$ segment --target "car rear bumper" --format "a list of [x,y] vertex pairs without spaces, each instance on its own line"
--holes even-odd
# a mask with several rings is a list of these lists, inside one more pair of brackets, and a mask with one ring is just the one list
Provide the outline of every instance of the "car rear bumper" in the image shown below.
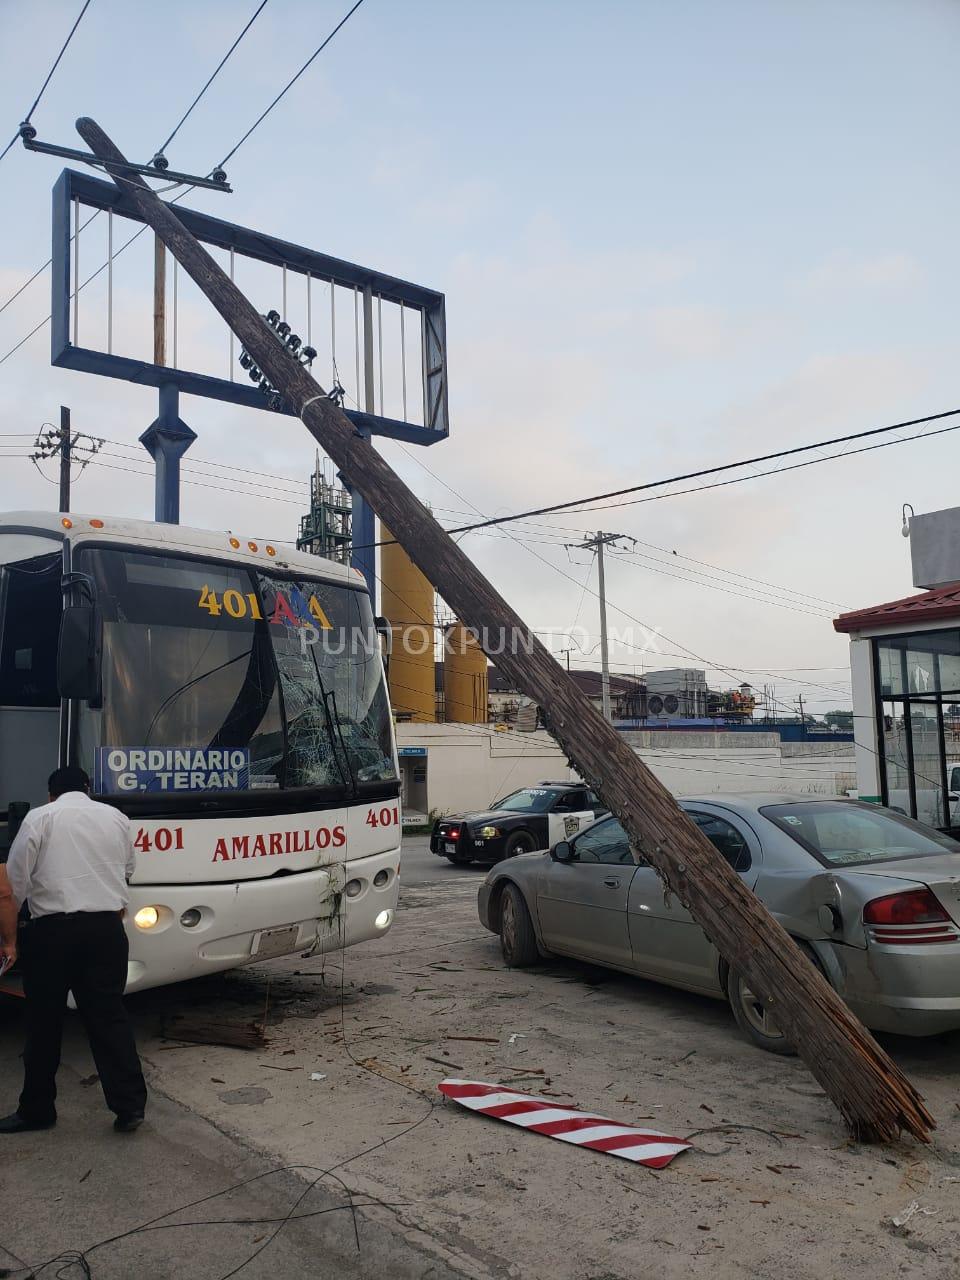
[[844,973],[844,989],[841,993],[853,1012],[872,1030],[914,1036],[927,1036],[960,1029],[960,944],[948,943],[895,948],[871,946],[864,950],[843,947],[836,950]]

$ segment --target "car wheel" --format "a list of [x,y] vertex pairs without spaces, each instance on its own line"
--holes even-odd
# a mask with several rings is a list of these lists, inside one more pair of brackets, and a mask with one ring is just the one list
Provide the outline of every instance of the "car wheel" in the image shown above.
[[508,884],[503,891],[500,907],[499,930],[503,958],[508,967],[524,967],[534,964],[539,957],[532,921],[521,891],[514,884]]
[[530,833],[521,831],[515,833],[508,838],[504,848],[503,859],[516,855],[533,851],[536,847],[536,842]]
[[785,1056],[793,1056],[796,1051],[783,1034],[770,1012],[750,987],[746,979],[731,967],[727,976],[727,995],[735,1019],[740,1029],[752,1044],[769,1052]]

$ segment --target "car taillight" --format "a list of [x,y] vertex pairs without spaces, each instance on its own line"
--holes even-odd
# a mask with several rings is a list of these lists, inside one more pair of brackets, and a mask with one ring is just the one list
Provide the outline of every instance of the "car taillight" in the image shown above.
[[869,927],[869,937],[873,942],[888,945],[909,945],[943,943],[956,943],[960,938],[960,932],[933,893],[927,887],[884,896],[867,903],[863,913],[864,923]]
[[933,893],[927,887],[888,895],[873,900],[864,906],[863,917],[865,923],[884,926],[899,925],[916,925],[949,922],[950,918]]

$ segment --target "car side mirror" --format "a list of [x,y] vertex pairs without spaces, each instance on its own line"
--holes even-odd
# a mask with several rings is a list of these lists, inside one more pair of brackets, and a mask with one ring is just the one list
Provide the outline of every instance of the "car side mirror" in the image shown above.
[[551,851],[551,857],[556,861],[564,863],[568,863],[574,861],[574,853],[572,845],[567,841],[560,841],[555,845]]
[[98,608],[88,602],[65,607],[62,616],[58,654],[58,686],[61,697],[98,701],[100,694],[101,622]]

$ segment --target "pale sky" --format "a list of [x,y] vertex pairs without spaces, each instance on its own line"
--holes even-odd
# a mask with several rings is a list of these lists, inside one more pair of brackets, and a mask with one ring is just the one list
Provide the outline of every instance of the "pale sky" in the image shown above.
[[[956,407],[953,288],[958,266],[955,144],[960,8],[953,0],[601,0],[589,5],[558,0],[368,0],[227,168],[235,194],[191,194],[186,205],[443,290],[447,298],[452,436],[429,449],[382,444],[384,454],[447,524],[472,507],[492,516]],[[607,568],[611,626],[645,640],[626,612],[664,634],[663,657],[615,645],[614,669],[704,664],[715,688],[746,678],[819,711],[847,703],[846,643],[830,626],[835,613],[910,593],[909,548],[899,535],[902,502],[921,512],[955,505],[960,439],[951,434],[738,485],[517,527],[506,536],[468,536],[463,545],[533,627],[598,631],[595,570],[584,595],[585,555],[563,548],[599,525],[647,543]],[[257,4],[94,0],[33,119],[42,139],[80,147],[73,119],[92,114],[132,159],[149,160]],[[183,494],[183,523],[292,540],[315,446],[296,420],[185,398],[180,413],[198,433]],[[0,366],[0,433],[34,432],[70,404],[76,426],[112,441],[76,482],[76,510],[150,518],[153,478],[136,439],[156,415],[156,392],[50,366],[46,327]],[[272,0],[168,152],[173,168],[208,172],[348,8],[346,0]],[[0,0],[0,146],[14,133],[80,7],[78,0]],[[16,146],[0,165],[0,306],[50,254],[50,191],[63,163]],[[57,493],[15,449],[0,451],[0,509],[52,508]],[[0,314],[0,358],[50,312],[48,273]],[[208,339],[206,303],[184,292],[180,342],[223,371],[228,357]],[[114,286],[129,334],[147,333],[151,307],[131,249],[129,275]],[[81,259],[91,271],[105,241],[91,237]],[[90,287],[88,337],[104,299]]]

